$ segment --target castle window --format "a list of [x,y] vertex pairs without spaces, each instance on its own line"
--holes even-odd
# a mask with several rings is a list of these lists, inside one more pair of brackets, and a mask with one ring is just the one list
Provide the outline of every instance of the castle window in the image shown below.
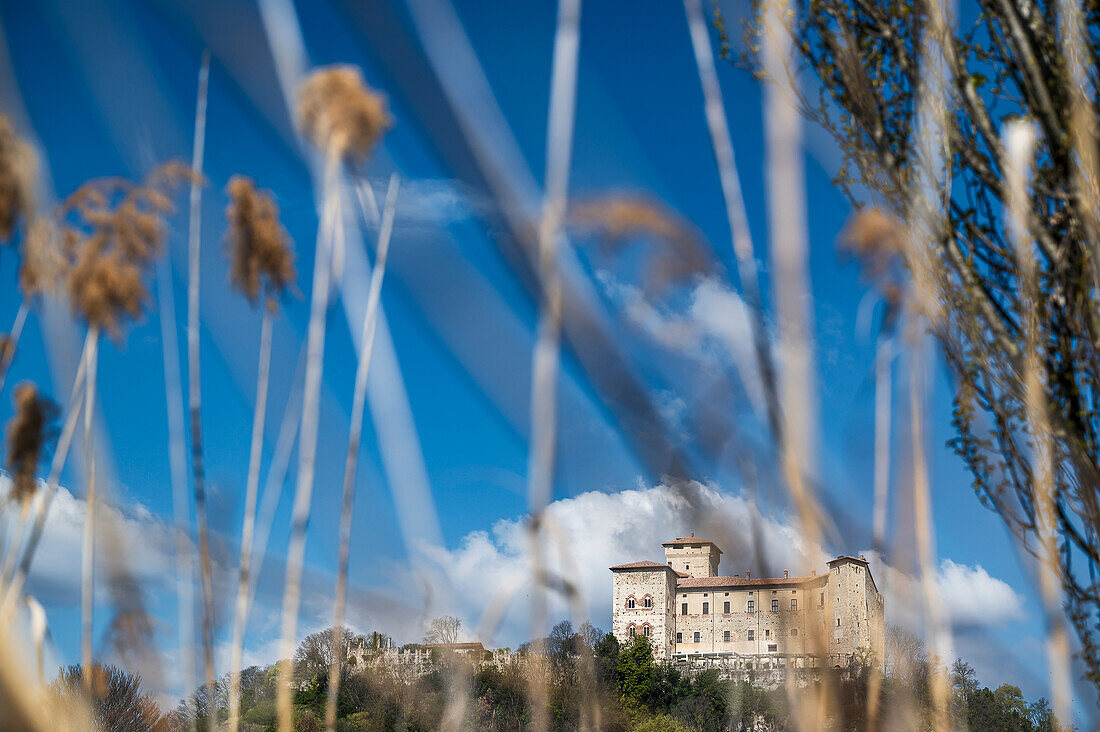
[[768,651],[769,653],[773,653],[777,652],[777,644],[769,644],[768,647]]
[[700,633],[696,631],[693,635],[694,644],[695,643],[699,643],[700,641]]
[[681,608],[681,615],[687,615],[688,613],[688,603],[682,603]]
[[633,638],[634,638],[636,633],[636,628],[632,625],[628,627],[628,637]]
[[841,623],[841,619],[839,617],[836,619],[836,623],[837,627],[840,627]]
[[747,631],[748,635],[747,638],[750,642],[751,641],[755,640],[755,634],[754,630],[751,629]]
[[672,562],[671,560],[667,562],[667,563],[670,568],[672,567]]
[[709,613],[709,602],[704,602],[702,608],[702,614],[704,615],[708,615]]
[[798,609],[798,602],[796,598],[792,598],[791,601],[791,610],[793,611],[797,611]]
[[688,570],[689,570],[690,566],[689,564],[685,563],[684,568],[685,566],[685,571]]
[[708,597],[708,593],[703,593],[703,597]]
[[676,635],[676,643],[682,643],[683,641],[683,636],[682,632],[677,632]]
[[724,631],[723,638],[724,642],[730,642],[731,638],[731,634],[730,631]]
[[643,627],[643,635],[648,638],[652,636],[652,628],[646,623]]
[[766,629],[765,632],[765,638],[770,638],[771,636],[770,629]]
[[750,600],[747,601],[747,612],[752,613],[754,612],[754,601],[750,599]]
[[792,628],[791,631],[791,636],[797,636],[798,634],[798,629],[796,628]]
[[629,609],[633,609],[636,607],[636,603],[635,598],[629,597],[626,602],[626,607]]
[[652,606],[652,598],[648,596],[646,596],[643,600],[643,607],[647,608],[651,608]]
[[723,613],[726,614],[730,614],[730,602],[726,600],[723,604]]
[[777,599],[773,599],[771,605],[771,611],[774,612],[778,612],[779,608]]

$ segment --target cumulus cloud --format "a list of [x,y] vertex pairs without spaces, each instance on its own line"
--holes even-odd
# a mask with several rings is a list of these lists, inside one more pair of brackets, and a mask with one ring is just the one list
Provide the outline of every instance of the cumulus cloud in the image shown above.
[[[961,631],[977,628],[996,628],[1026,619],[1025,600],[1004,581],[993,576],[981,565],[960,564],[944,558],[937,568],[935,576],[935,589],[942,611],[955,629]],[[918,577],[896,569],[881,561],[876,554],[867,552],[879,589],[885,597],[888,610],[888,621],[918,633],[924,629],[923,601]]]

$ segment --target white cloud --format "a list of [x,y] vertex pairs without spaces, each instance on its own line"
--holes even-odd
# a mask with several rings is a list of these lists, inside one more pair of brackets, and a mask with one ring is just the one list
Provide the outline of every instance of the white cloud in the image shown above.
[[732,362],[740,377],[744,391],[750,399],[757,414],[762,416],[765,408],[762,384],[755,351],[751,311],[739,295],[717,279],[707,278],[698,281],[691,290],[689,302],[682,314],[671,311],[668,307],[658,307],[648,299],[640,288],[619,282],[609,271],[599,270],[597,277],[607,297],[619,307],[628,321],[658,345],[707,364],[717,361]]
[[[993,576],[982,566],[960,564],[946,558],[940,562],[935,574],[935,592],[945,618],[957,630],[963,631],[974,628],[995,628],[1026,619],[1025,600],[1004,581]],[[879,589],[885,597],[889,622],[895,623],[919,634],[924,631],[923,600],[919,578],[896,569],[881,561],[876,554],[867,551]]]

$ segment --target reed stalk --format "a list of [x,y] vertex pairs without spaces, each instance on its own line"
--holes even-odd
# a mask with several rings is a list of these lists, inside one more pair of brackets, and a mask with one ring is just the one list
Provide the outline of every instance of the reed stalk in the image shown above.
[[1010,124],[1004,134],[1004,147],[1007,154],[1006,179],[1008,214],[1007,226],[1016,254],[1020,281],[1019,285],[1025,343],[1024,374],[1025,402],[1028,426],[1032,441],[1036,532],[1039,543],[1038,571],[1047,627],[1047,660],[1050,671],[1052,707],[1058,720],[1069,720],[1072,714],[1070,693],[1072,684],[1069,645],[1062,609],[1063,600],[1058,547],[1054,476],[1055,470],[1055,442],[1051,427],[1046,391],[1047,376],[1040,325],[1043,314],[1038,269],[1029,231],[1031,204],[1027,190],[1027,181],[1033,155],[1034,131],[1029,122],[1016,121]]
[[0,585],[4,595],[0,605],[0,628],[5,626],[20,594],[45,525],[45,520],[55,495],[84,403],[83,391],[86,387],[86,376],[89,357],[91,353],[94,333],[89,328],[78,364],[69,400],[69,410],[52,459],[45,494],[39,501],[34,523],[17,569],[12,577],[4,577]]
[[181,662],[185,689],[194,688],[195,674],[193,647],[194,643],[194,565],[191,541],[189,537],[190,516],[188,494],[186,444],[183,400],[171,265],[166,257],[158,261],[157,280],[169,439],[169,458],[176,540],[177,621]]
[[[202,636],[204,671],[204,683],[209,689],[208,697],[213,705],[215,676],[213,652],[213,598],[212,575],[206,496],[202,430],[200,300],[201,222],[201,173],[203,166],[210,60],[209,50],[203,52],[199,76],[191,169],[194,175],[190,187],[189,235],[188,318],[187,332],[191,462],[194,484],[196,520],[198,529],[202,598]],[[217,726],[212,706],[207,710],[208,729],[213,732]]]
[[[375,262],[369,283],[367,307],[363,322],[359,356],[355,378],[348,447],[346,454],[340,524],[340,541],[336,590],[334,604],[333,649],[341,648],[347,589],[348,563],[358,458],[364,415],[368,380],[381,293],[394,221],[399,182],[398,175],[392,174],[389,182],[378,239]],[[326,729],[335,731],[338,693],[341,680],[339,660],[335,654],[330,665],[325,720]]]
[[[559,257],[563,220],[566,209],[575,120],[576,91],[581,0],[560,0],[553,54],[551,84],[547,129],[547,152],[543,207],[538,229],[537,269],[540,287],[539,312],[532,367],[531,422],[528,468],[529,539],[534,585],[531,591],[531,634],[537,640],[545,635],[547,616],[541,525],[543,513],[552,496],[557,430],[557,384],[560,368],[562,313],[562,280]],[[548,694],[540,674],[531,674],[529,687],[532,700],[532,729],[539,731],[548,728],[547,704]]]
[[315,249],[314,271],[308,332],[307,363],[303,394],[302,417],[298,453],[298,467],[286,571],[280,647],[280,669],[277,699],[278,725],[280,732],[289,732],[292,726],[292,689],[294,640],[300,602],[301,578],[314,479],[325,337],[325,319],[329,297],[332,252],[341,246],[336,242],[343,237],[338,168],[339,159],[334,149],[330,149],[326,156],[321,224]]
[[251,556],[254,542],[255,516],[258,500],[258,490],[269,382],[273,320],[273,313],[271,307],[264,307],[261,326],[261,337],[255,411],[254,410],[244,513],[244,523],[242,529],[238,587],[235,608],[230,664],[229,713],[228,725],[231,732],[235,732],[239,726],[240,703],[240,677],[247,610],[248,592],[250,584]]
[[12,328],[0,351],[0,394],[2,394],[7,374],[14,359],[29,310],[29,299],[23,298],[14,320]]
[[82,678],[89,696],[92,690],[94,585],[96,498],[95,469],[95,458],[93,446],[93,419],[96,390],[99,331],[98,326],[92,325],[89,329],[90,348],[87,354],[85,400],[83,420],[84,456],[86,463],[86,514],[83,534],[81,607],[82,611]]

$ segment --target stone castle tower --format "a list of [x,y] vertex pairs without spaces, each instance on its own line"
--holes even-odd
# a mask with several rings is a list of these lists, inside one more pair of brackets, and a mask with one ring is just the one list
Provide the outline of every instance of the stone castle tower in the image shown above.
[[612,631],[622,644],[640,634],[650,639],[656,657],[666,659],[698,656],[738,658],[747,657],[794,657],[817,664],[846,665],[854,656],[868,654],[881,665],[884,649],[884,601],[875,584],[868,562],[862,557],[840,556],[828,563],[828,573],[799,577],[754,578],[749,575],[719,576],[718,571],[722,550],[713,542],[693,535],[664,542],[666,562],[641,561],[611,567],[613,582]]

